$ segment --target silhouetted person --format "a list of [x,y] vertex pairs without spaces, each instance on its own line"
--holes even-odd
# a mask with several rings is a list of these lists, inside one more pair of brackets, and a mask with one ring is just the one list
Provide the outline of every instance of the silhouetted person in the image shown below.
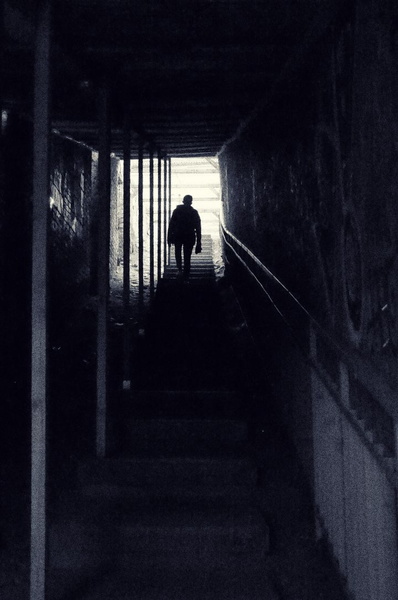
[[[167,241],[169,245],[174,244],[175,248],[175,257],[177,266],[179,273],[186,281],[189,278],[192,252],[196,242],[195,253],[201,253],[201,221],[198,211],[191,206],[193,199],[191,195],[186,195],[183,199],[183,203],[175,208],[172,214],[169,225]],[[184,266],[182,266],[182,250],[183,248]]]

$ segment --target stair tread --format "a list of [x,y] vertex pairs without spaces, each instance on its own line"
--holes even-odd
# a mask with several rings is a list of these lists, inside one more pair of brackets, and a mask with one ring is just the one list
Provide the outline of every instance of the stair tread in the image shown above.
[[147,501],[152,503],[161,502],[171,502],[177,499],[183,502],[193,499],[199,502],[224,502],[227,504],[238,504],[247,503],[255,493],[254,487],[238,485],[206,486],[173,486],[171,489],[169,485],[139,486],[125,484],[121,485],[110,483],[99,482],[84,486],[81,491],[83,495],[94,497],[99,495],[103,497],[121,499],[128,498],[132,500],[144,498]]
[[[249,571],[226,567],[219,569],[200,570],[196,569],[184,569],[171,571],[158,568],[154,565],[150,568],[137,572],[133,567],[130,573],[120,572],[112,565],[104,569],[91,580],[86,581],[86,586],[78,586],[78,600],[147,600],[277,600],[278,597],[261,564],[254,569]],[[50,583],[51,598],[58,600],[57,589],[74,589],[68,571],[57,570],[53,575],[53,579]]]
[[198,501],[194,498],[182,500],[175,498],[169,498],[168,501],[148,502],[144,495],[140,500],[131,501],[127,499],[115,499],[103,497],[91,498],[85,498],[79,492],[64,499],[59,505],[57,513],[61,522],[65,522],[65,515],[75,523],[81,521],[88,525],[120,522],[122,527],[133,526],[139,528],[145,528],[150,527],[163,529],[174,528],[184,529],[191,527],[239,527],[247,530],[262,527],[265,522],[256,507],[219,501]]

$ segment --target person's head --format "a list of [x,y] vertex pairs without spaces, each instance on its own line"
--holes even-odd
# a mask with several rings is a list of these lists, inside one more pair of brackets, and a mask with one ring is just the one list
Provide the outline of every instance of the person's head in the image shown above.
[[183,199],[183,204],[189,206],[192,204],[193,200],[192,196],[190,195],[185,195]]

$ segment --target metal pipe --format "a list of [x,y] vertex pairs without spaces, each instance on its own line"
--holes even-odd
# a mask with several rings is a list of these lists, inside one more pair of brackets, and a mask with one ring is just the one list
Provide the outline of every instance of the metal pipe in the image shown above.
[[108,333],[107,328],[109,293],[109,264],[110,220],[110,126],[109,103],[109,89],[105,82],[101,88],[99,94],[99,119],[100,123],[99,132],[98,186],[99,198],[99,228],[98,261],[98,304],[97,327],[97,393],[96,450],[98,457],[104,457],[106,453],[106,423],[107,401],[107,355]]
[[149,188],[150,186],[149,195],[149,230],[150,238],[149,259],[150,293],[151,299],[154,294],[155,283],[154,285],[154,151],[151,145],[150,152],[149,175]]
[[164,269],[167,265],[167,254],[168,250],[167,241],[167,230],[168,226],[167,211],[167,180],[168,182],[167,173],[168,171],[167,166],[168,162],[166,157],[164,160],[164,195],[163,202],[164,224],[163,222],[164,228],[164,237],[163,241],[164,257]]
[[124,127],[123,154],[123,301],[124,317],[123,370],[123,388],[130,388],[130,330],[129,326],[130,322],[130,247],[131,243],[130,238],[131,202],[131,131],[129,119],[126,117]]
[[46,532],[46,444],[47,404],[47,283],[48,223],[49,201],[50,96],[50,50],[51,6],[49,0],[38,3],[35,36],[33,155],[32,275],[32,296],[31,300],[32,318],[31,363],[31,524],[30,571],[30,600],[45,600]]
[[[169,156],[168,161],[168,220],[170,220],[171,216],[171,181],[172,183],[171,174],[171,159]],[[169,247],[168,254],[168,264],[170,264],[170,257],[171,259],[170,253],[170,249]]]
[[144,149],[142,139],[139,143],[138,160],[138,269],[139,291],[139,307],[140,315],[142,315],[144,300],[144,262],[143,227],[143,163]]
[[161,267],[162,243],[162,222],[161,224],[162,216],[162,164],[161,153],[158,149],[158,160],[157,164],[158,174],[158,216],[157,239],[157,279],[159,283],[162,274]]

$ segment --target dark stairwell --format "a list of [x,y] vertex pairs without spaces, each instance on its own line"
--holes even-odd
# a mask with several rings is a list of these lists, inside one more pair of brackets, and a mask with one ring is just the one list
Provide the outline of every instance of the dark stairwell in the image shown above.
[[[261,591],[284,598],[343,598],[314,530],[326,540],[351,598],[358,600],[396,600],[398,585],[397,514],[398,394],[397,245],[398,160],[396,138],[398,4],[376,0],[266,0],[151,0],[135,3],[128,0],[6,0],[0,4],[0,430],[0,597],[8,600],[106,597],[145,597],[150,569],[139,571],[133,559],[138,522],[144,522],[149,551],[159,558],[162,539],[153,537],[161,500],[148,502],[146,513],[134,495],[117,509],[120,480],[106,481],[111,464],[132,473],[134,493],[150,498],[150,484],[168,480],[159,465],[183,464],[196,452],[211,466],[212,444],[188,443],[187,439],[215,437],[213,420],[224,424],[225,446],[229,452],[230,409],[243,437],[235,439],[239,460],[244,460],[246,501],[230,511],[239,534],[239,519],[249,510],[254,529],[261,521],[265,536],[242,548],[265,574],[254,581]],[[202,156],[220,168],[224,249],[237,276],[215,282],[207,266],[190,288],[179,288],[169,274],[143,273],[144,253],[158,245],[158,266],[166,264],[165,229],[177,195],[175,160]],[[130,322],[114,295],[108,307],[107,290],[121,254],[123,224],[123,272],[130,263],[138,269],[139,295],[146,293],[145,276],[158,291],[146,324],[133,332],[131,396],[120,397],[125,382],[122,330]],[[104,396],[107,358],[110,366],[107,404],[108,458],[97,465],[95,425]],[[194,593],[220,595],[216,575],[202,559],[203,572],[214,573],[214,585],[198,574]],[[216,506],[198,496],[192,519],[210,522]],[[259,361],[229,286],[231,281],[263,356]],[[220,586],[239,599],[239,567],[234,581],[220,566]],[[184,596],[186,575],[169,580],[169,595]],[[133,428],[151,422],[148,447]],[[155,475],[146,481],[137,467],[146,460]],[[196,527],[197,545],[184,555],[187,565],[203,542]],[[179,502],[170,491],[166,514],[171,515]],[[128,185],[134,159],[138,164],[138,182]],[[223,539],[212,538],[214,556]],[[166,438],[178,430],[184,442]],[[176,490],[190,486],[169,480]],[[144,219],[143,204],[149,204],[149,219]],[[206,481],[202,497],[214,489]],[[121,159],[126,167],[121,188]],[[105,325],[110,320],[109,347]]]
[[135,374],[132,393],[113,393],[109,439],[110,456],[105,459],[78,459],[75,470],[54,497],[50,529],[48,597],[55,600],[194,599],[278,600],[299,598],[336,600],[344,597],[329,561],[315,542],[311,504],[297,460],[273,414],[267,394],[256,396],[254,354],[236,299],[226,279],[216,280],[212,267],[211,238],[203,238],[203,254],[194,258],[189,285],[178,282],[172,261],[159,285],[140,345],[139,363],[132,366]]

